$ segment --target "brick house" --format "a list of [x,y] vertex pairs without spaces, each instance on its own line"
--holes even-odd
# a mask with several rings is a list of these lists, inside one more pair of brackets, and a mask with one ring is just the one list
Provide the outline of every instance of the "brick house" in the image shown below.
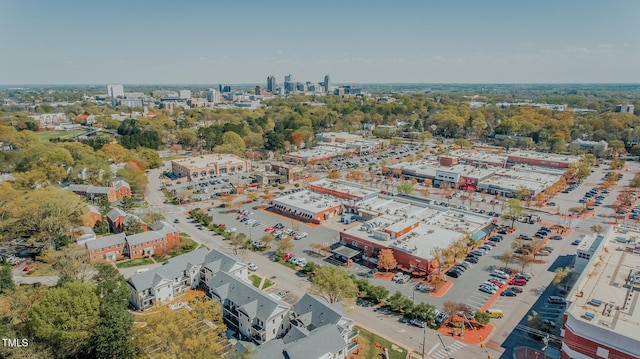
[[89,211],[85,214],[82,216],[83,226],[84,226],[92,228],[94,227],[96,222],[104,220],[103,219],[102,215],[99,210],[99,209],[94,206],[89,205],[88,208]]
[[143,231],[148,231],[148,226],[139,217],[125,212],[118,208],[114,208],[108,212],[106,216],[109,227],[109,230],[113,233],[118,233],[123,232],[126,225],[133,221],[137,221],[141,224]]
[[154,231],[150,231],[126,236],[125,255],[132,259],[152,256],[166,253],[166,248],[163,236],[159,233]]
[[97,186],[78,184],[72,184],[64,188],[75,193],[86,197],[92,201],[97,201],[104,196],[111,203],[116,202],[116,201],[125,197],[131,197],[131,191],[130,186],[125,180],[119,180],[114,182],[111,186],[106,187],[102,186]]
[[152,230],[162,235],[164,242],[164,247],[163,247],[165,251],[172,251],[178,248],[180,241],[179,231],[169,223],[164,221],[158,221],[150,226]]
[[89,252],[90,260],[95,261],[102,260],[113,261],[124,258],[125,247],[126,243],[126,237],[124,233],[121,233],[92,240],[86,242],[86,246]]

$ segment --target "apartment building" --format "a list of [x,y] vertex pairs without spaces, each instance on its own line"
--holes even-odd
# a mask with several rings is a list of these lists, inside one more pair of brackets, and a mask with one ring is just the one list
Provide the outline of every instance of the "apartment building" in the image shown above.
[[214,274],[205,284],[208,297],[217,300],[221,305],[223,312],[223,318],[228,329],[234,331],[241,340],[252,341],[260,345],[277,338],[282,338],[288,331],[290,327],[289,322],[291,307],[285,303],[256,288],[246,279],[222,271]]

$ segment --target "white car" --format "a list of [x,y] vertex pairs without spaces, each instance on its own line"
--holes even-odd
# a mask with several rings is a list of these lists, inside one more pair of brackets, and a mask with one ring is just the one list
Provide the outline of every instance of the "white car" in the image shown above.
[[302,233],[298,233],[295,237],[295,239],[299,240],[300,239],[307,237],[309,235],[305,232],[300,232]]
[[238,229],[234,228],[230,228],[226,230],[227,233],[231,233],[236,231]]
[[258,267],[256,264],[252,263],[248,263],[248,266],[249,270],[253,271],[257,271]]

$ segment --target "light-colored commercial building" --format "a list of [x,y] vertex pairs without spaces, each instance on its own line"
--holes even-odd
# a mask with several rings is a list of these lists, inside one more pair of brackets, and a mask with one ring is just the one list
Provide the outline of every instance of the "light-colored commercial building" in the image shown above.
[[579,248],[579,253],[590,254],[589,258],[583,258],[588,262],[567,298],[569,303],[564,316],[564,322],[561,332],[563,338],[561,359],[590,359],[594,358],[629,359],[640,357],[640,307],[638,303],[640,287],[640,233],[636,229],[617,227],[602,236],[598,236],[584,245],[590,248]]
[[214,176],[222,174],[232,174],[246,172],[251,169],[251,161],[231,154],[212,154],[194,157],[190,157],[171,161],[172,168],[172,172],[179,177],[185,177],[191,180],[198,178]]
[[342,212],[342,202],[336,198],[328,195],[317,193],[307,190],[301,190],[272,200],[272,209],[283,214],[306,222],[319,223],[325,220],[338,215]]
[[108,85],[106,86],[107,90],[107,96],[110,97],[115,98],[120,97],[124,97],[124,92],[123,85]]

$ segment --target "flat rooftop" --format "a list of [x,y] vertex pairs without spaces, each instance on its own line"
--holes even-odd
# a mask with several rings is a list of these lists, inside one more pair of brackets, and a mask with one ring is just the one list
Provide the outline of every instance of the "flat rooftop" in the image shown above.
[[347,194],[365,199],[371,196],[376,195],[380,191],[366,187],[363,185],[356,183],[338,180],[321,179],[308,184],[311,185],[329,190]]
[[478,162],[490,164],[500,163],[501,164],[505,164],[507,161],[507,156],[503,153],[479,152],[472,152],[474,153],[469,153],[462,156],[462,160],[473,163],[474,162]]
[[205,155],[190,157],[185,158],[181,159],[172,160],[172,162],[192,169],[207,167],[211,166],[215,164],[234,163],[243,162],[247,160],[231,154],[208,154],[210,155]]
[[513,167],[515,168],[504,169],[500,168],[495,171],[495,175],[485,179],[480,183],[481,187],[491,186],[494,188],[513,190],[523,187],[528,188],[536,193],[539,193],[559,180],[562,175],[562,171],[550,171],[534,168],[536,167]]
[[580,158],[576,156],[564,155],[545,153],[525,151],[517,151],[508,153],[508,157],[519,158],[534,159],[564,163],[573,163],[578,162]]
[[306,160],[311,160],[316,158],[333,157],[338,155],[344,152],[344,148],[333,146],[319,146],[309,149],[286,153],[285,157],[286,155],[300,158]]
[[[613,346],[621,346],[625,352],[632,351],[640,357],[640,348],[637,344],[640,340],[640,305],[638,301],[640,286],[640,232],[622,227],[615,227],[600,241],[587,241],[579,248],[585,251],[595,251],[567,300],[571,302],[566,312],[579,322],[571,326],[571,330],[576,330],[584,336],[596,338]],[[627,340],[632,340],[635,345],[631,345]],[[592,248],[600,243],[599,248]]]
[[[421,258],[431,259],[431,252],[434,247],[446,248],[455,241],[484,227],[492,219],[488,217],[454,209],[444,211],[433,208],[425,204],[420,204],[400,199],[390,199],[383,196],[359,203],[358,207],[363,210],[381,214],[380,216],[363,223],[363,225],[346,230],[347,234],[362,238],[381,245],[403,251]],[[376,237],[375,231],[387,229],[394,232],[407,228],[417,222],[419,226],[399,238],[386,240]]]
[[294,208],[313,213],[315,213],[340,205],[341,201],[334,197],[328,195],[320,194],[306,190],[302,190],[297,192],[276,198],[272,202],[275,204],[279,204],[289,208]]

